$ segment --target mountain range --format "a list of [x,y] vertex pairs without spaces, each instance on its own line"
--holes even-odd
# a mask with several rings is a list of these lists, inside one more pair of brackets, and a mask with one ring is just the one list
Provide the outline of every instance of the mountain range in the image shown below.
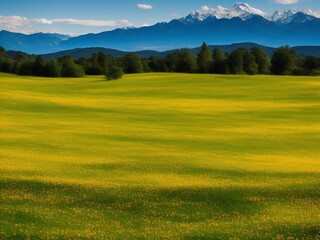
[[125,51],[153,50],[162,51],[171,49],[187,47],[190,48],[200,46],[204,41],[211,45],[222,45],[243,42],[251,42],[274,47],[284,45],[289,45],[293,46],[300,45],[316,46],[319,45],[320,33],[320,12],[309,9],[298,11],[289,10],[281,11],[277,11],[270,15],[245,3],[238,3],[230,8],[226,8],[219,6],[212,8],[205,6],[198,10],[194,11],[185,17],[167,22],[158,23],[152,26],[137,28],[121,28],[96,34],[87,34],[75,37],[71,37],[64,35],[39,33],[28,35],[4,31],[0,31],[0,45],[9,50],[17,50],[35,54],[41,54],[77,48],[83,48],[100,47]]

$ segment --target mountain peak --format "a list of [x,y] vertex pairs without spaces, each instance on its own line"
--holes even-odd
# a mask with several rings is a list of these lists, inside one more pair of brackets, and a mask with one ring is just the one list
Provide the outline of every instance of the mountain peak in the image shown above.
[[306,8],[308,9],[303,9],[302,12],[310,16],[317,17],[315,18],[320,18],[320,11],[316,11]]
[[270,18],[269,16],[269,20],[283,24],[287,24],[293,21],[297,21],[304,22],[312,20],[316,18],[320,18],[320,12],[314,11],[310,9],[305,9],[300,11],[288,10],[275,11],[273,15]]
[[270,18],[271,21],[275,22],[284,23],[282,24],[288,23],[290,22],[294,14],[298,13],[297,12],[292,10],[278,10],[273,13]]
[[230,12],[234,14],[236,16],[234,17],[247,18],[248,15],[257,15],[262,16],[264,17],[268,15],[264,12],[249,5],[249,4],[241,2],[239,2],[234,5],[234,6],[230,8]]
[[262,11],[258,9],[251,7],[249,4],[241,2],[239,2],[229,9],[233,12],[244,13],[249,13],[257,15],[265,16],[267,14]]
[[243,20],[247,19],[248,18],[253,15],[259,15],[265,17],[266,13],[258,9],[251,7],[249,4],[240,2],[234,5],[230,8],[226,8],[222,6],[218,5],[216,8],[212,8],[206,5],[205,5],[199,10],[194,11],[189,15],[186,17],[181,19],[182,22],[187,22],[202,21],[209,17],[214,17],[218,19],[225,19],[223,18],[230,19],[235,17],[239,17]]

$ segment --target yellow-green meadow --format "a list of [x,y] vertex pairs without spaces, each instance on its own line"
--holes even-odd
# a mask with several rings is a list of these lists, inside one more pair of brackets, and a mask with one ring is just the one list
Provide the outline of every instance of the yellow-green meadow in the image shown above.
[[296,77],[177,74],[148,74],[126,75],[119,81],[105,81],[103,76],[68,79],[25,77],[0,73],[0,239],[320,239],[320,77]]

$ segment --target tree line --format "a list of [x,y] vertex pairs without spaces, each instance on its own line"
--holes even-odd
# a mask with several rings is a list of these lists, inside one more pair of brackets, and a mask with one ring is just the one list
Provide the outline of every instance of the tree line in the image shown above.
[[81,65],[75,63],[75,61],[69,56],[57,59],[48,60],[44,60],[41,56],[33,56],[20,52],[14,52],[13,56],[9,56],[1,46],[0,49],[0,71],[10,73],[14,73],[20,75],[33,76],[56,77],[83,77],[85,73]]
[[112,57],[101,52],[94,54],[90,57],[82,57],[76,60],[69,56],[50,60],[46,60],[39,56],[33,56],[20,52],[15,52],[11,57],[4,49],[0,47],[0,71],[22,75],[52,77],[82,77],[85,75],[105,75],[109,80],[121,78],[124,73],[129,74],[133,73],[156,72],[202,73],[227,74],[247,74],[251,75],[258,74],[293,75],[320,75],[320,58],[309,56],[300,56],[291,48],[286,46],[276,49],[270,59],[267,54],[263,49],[256,47],[250,49],[244,48],[240,48],[230,53],[224,53],[218,48],[211,50],[206,43],[203,43],[197,56],[193,55],[190,50],[184,49],[173,52],[162,58],[158,57],[152,57],[143,59],[135,53],[129,53],[122,57]]

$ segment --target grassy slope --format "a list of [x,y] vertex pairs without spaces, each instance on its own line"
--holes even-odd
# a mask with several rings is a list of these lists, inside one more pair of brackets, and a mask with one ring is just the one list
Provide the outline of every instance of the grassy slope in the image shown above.
[[234,236],[243,239],[262,239],[295,237],[309,239],[320,238],[320,176],[320,78],[299,77],[186,75],[182,74],[153,74],[125,76],[121,81],[103,82],[101,77],[90,77],[83,79],[49,79],[22,77],[0,74],[0,238],[85,238],[132,239],[136,238],[227,239]]

